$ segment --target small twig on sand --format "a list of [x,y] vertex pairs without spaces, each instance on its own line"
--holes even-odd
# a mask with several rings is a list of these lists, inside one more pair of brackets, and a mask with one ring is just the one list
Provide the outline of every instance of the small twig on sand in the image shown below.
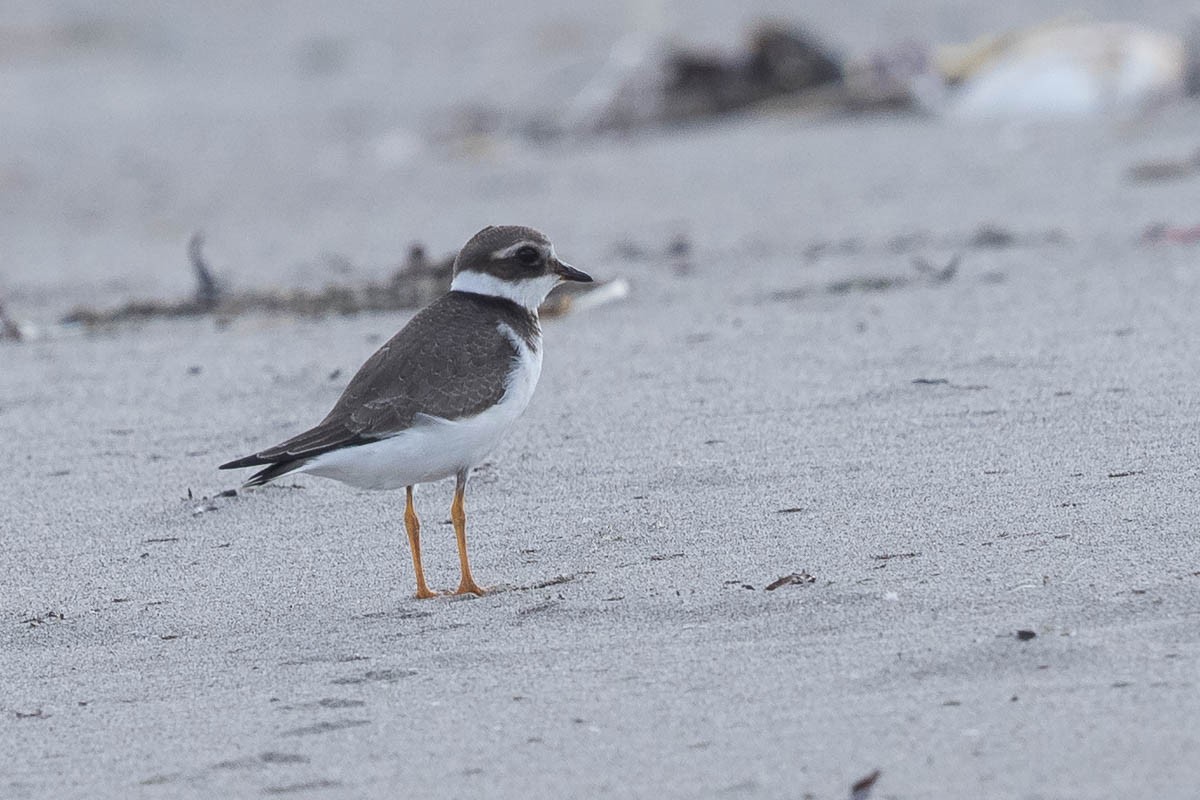
[[783,576],[768,584],[764,589],[766,591],[774,591],[781,587],[789,585],[806,585],[815,583],[816,578],[806,571],[801,571]]
[[878,780],[881,774],[880,770],[876,769],[873,772],[854,783],[851,789],[850,800],[867,800],[869,797],[875,784]]
[[926,277],[931,284],[938,284],[947,282],[955,276],[961,261],[961,254],[955,254],[944,267],[937,267],[923,257],[917,256],[913,257],[912,264],[917,271]]
[[23,334],[19,325],[9,317],[2,301],[0,301],[0,340],[8,340],[20,342],[23,338]]
[[204,239],[202,231],[196,231],[188,242],[188,255],[197,279],[197,287],[195,295],[195,302],[202,310],[211,310],[217,306],[221,299],[222,289],[204,258],[202,250]]

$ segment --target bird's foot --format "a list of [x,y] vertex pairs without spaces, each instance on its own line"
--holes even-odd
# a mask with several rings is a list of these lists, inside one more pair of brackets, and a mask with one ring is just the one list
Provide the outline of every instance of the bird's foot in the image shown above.
[[459,595],[472,594],[479,596],[486,594],[486,590],[478,586],[472,578],[464,578],[460,583],[458,587],[453,594],[457,596]]
[[422,600],[438,597],[440,593],[429,590],[428,587],[423,586],[419,586],[415,594],[415,599]]

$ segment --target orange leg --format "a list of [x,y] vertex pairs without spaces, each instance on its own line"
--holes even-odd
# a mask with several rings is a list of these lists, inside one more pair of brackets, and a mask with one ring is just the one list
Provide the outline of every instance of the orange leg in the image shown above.
[[427,599],[437,596],[434,592],[430,591],[426,583],[422,567],[419,538],[420,526],[413,503],[413,486],[407,486],[407,500],[405,512],[405,522],[416,579],[417,586],[416,599]]
[[451,509],[451,517],[455,530],[459,555],[461,575],[460,583],[454,594],[458,595],[471,593],[477,595],[482,595],[486,592],[477,585],[472,576],[468,560],[466,538],[466,517],[464,505],[464,496],[468,473],[464,470],[458,474],[453,503]]

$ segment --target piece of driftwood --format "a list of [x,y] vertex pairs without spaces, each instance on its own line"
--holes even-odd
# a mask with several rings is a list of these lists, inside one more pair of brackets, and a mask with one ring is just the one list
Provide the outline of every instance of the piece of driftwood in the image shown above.
[[77,307],[62,318],[62,323],[100,326],[132,321],[209,315],[227,317],[251,313],[273,313],[303,316],[347,315],[365,312],[411,309],[421,306],[445,292],[449,286],[453,264],[452,257],[430,262],[421,245],[413,245],[405,263],[384,283],[369,282],[358,286],[332,284],[320,290],[291,289],[236,292],[228,289],[215,276],[203,255],[203,236],[197,232],[188,243],[188,257],[197,282],[193,297],[177,301],[135,300],[112,309],[99,309],[88,306]]
[[[147,320],[205,316],[227,318],[253,313],[283,314],[310,317],[407,310],[422,307],[448,291],[453,273],[454,256],[430,260],[421,244],[412,245],[405,262],[385,282],[369,282],[359,285],[331,284],[320,290],[293,289],[234,292],[217,278],[203,254],[203,236],[198,233],[191,236],[187,252],[197,287],[190,298],[175,301],[133,300],[115,308],[76,307],[62,318],[61,323],[96,327]],[[601,283],[564,285],[555,291],[542,307],[543,316],[554,316],[624,297],[628,294],[628,282],[618,279]],[[0,308],[0,324],[5,319]]]

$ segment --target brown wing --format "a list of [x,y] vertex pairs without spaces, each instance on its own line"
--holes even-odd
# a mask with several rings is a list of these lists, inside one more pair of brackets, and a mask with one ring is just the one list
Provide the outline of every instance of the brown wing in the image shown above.
[[499,331],[500,313],[474,295],[450,293],[423,310],[363,364],[326,418],[315,427],[280,444],[221,466],[234,468],[310,458],[333,449],[361,444],[398,433],[412,426],[418,413],[452,420],[477,414],[502,399],[513,360],[519,353],[511,340]]

